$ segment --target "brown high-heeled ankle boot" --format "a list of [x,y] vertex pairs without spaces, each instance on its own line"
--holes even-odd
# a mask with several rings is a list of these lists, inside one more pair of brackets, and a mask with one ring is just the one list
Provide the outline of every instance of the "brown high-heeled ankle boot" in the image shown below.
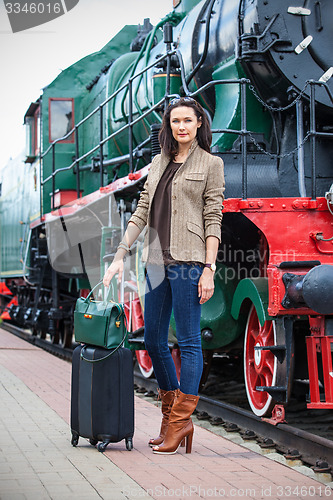
[[172,408],[169,419],[169,423],[165,437],[162,445],[153,447],[153,452],[159,454],[175,454],[182,442],[186,440],[186,453],[191,453],[194,428],[192,423],[191,416],[197,405],[200,396],[189,395],[183,393],[178,389]]
[[153,446],[162,444],[166,434],[169,422],[169,418],[174,401],[177,390],[167,391],[159,389],[159,396],[162,402],[162,419],[160,431],[159,436],[155,439],[153,438],[149,440],[149,446]]

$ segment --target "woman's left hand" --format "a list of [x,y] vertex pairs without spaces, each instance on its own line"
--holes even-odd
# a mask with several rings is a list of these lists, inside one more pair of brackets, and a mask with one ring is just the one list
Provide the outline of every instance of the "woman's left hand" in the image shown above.
[[199,280],[198,287],[198,295],[200,298],[200,304],[202,304],[208,301],[212,296],[214,292],[214,274],[210,269],[206,268],[204,268],[203,272]]

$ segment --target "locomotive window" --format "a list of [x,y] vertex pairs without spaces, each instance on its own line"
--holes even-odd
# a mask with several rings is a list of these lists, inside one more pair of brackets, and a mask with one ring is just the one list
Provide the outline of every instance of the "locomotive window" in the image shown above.
[[[51,142],[55,140],[65,136],[73,127],[74,121],[74,99],[58,98],[49,98],[49,141]],[[67,142],[74,143],[74,134],[71,135],[62,141],[60,142]]]
[[29,158],[34,156],[34,141],[35,133],[33,123],[34,125],[34,121],[33,117],[28,117],[25,119],[26,133],[26,156]]
[[34,115],[34,139],[35,137],[34,144],[34,148],[35,156],[37,156],[39,154],[40,150],[40,131],[41,133],[40,126],[40,110],[39,106]]
[[26,132],[26,163],[32,163],[38,155],[40,151],[40,107],[38,103],[39,102],[31,103],[31,104],[25,116],[24,121]]

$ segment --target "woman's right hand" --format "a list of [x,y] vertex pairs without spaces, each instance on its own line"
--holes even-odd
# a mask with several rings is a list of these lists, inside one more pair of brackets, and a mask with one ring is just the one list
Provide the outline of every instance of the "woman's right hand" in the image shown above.
[[114,275],[118,274],[118,283],[120,283],[121,282],[124,268],[124,262],[122,258],[113,261],[105,273],[104,277],[103,278],[103,282],[104,286],[108,287]]
[[118,274],[118,284],[121,283],[122,278],[124,269],[124,258],[131,246],[140,234],[141,230],[140,228],[130,221],[129,220],[128,226],[125,233],[121,243],[118,247],[113,261],[105,273],[103,279],[103,283],[105,287],[109,286],[112,279],[114,275]]

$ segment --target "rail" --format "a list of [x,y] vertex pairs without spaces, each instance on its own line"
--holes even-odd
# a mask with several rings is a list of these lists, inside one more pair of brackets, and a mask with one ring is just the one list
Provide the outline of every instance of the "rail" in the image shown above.
[[[241,117],[241,129],[213,129],[211,133],[219,133],[234,134],[241,137],[242,172],[242,199],[247,199],[247,139],[253,142],[261,152],[278,159],[288,156],[298,151],[299,173],[299,188],[301,196],[306,196],[304,178],[304,144],[310,138],[311,164],[311,178],[312,182],[311,193],[312,200],[316,198],[316,142],[319,137],[333,138],[333,132],[321,132],[316,130],[315,90],[317,86],[323,86],[333,104],[333,96],[326,82],[309,80],[293,102],[282,108],[275,108],[264,102],[256,92],[249,79],[245,78],[226,80],[218,80],[210,81],[193,92],[188,88],[183,58],[179,49],[171,50],[170,34],[168,30],[165,37],[166,53],[158,58],[153,62],[131,76],[128,81],[121,86],[98,106],[74,126],[66,135],[53,141],[41,156],[43,160],[51,151],[52,157],[52,173],[41,182],[42,187],[51,180],[52,184],[52,193],[55,193],[55,178],[61,172],[73,170],[76,175],[76,185],[77,197],[80,198],[80,171],[84,171],[88,167],[80,167],[80,163],[99,150],[99,158],[100,186],[103,187],[103,167],[125,163],[129,163],[129,172],[133,173],[133,161],[142,147],[149,142],[149,138],[135,148],[133,146],[133,129],[136,124],[144,120],[151,114],[165,106],[176,94],[170,94],[170,87],[171,59],[174,55],[178,61],[184,95],[195,98],[213,86],[222,85],[240,85]],[[247,99],[246,95],[247,85],[262,105],[273,112],[283,111],[295,105],[299,125],[302,114],[302,99],[308,86],[310,86],[309,100],[310,120],[310,131],[304,136],[303,126],[297,126],[297,146],[293,151],[280,155],[265,151],[255,139],[251,131],[247,129]],[[154,67],[158,66],[166,60],[167,64],[166,92],[164,97],[155,104],[151,104],[149,109],[134,119],[133,100],[134,96],[133,84],[136,79],[141,77]],[[128,123],[106,137],[103,133],[104,117],[104,108],[109,103],[123,90],[128,94],[128,114],[123,114]],[[87,121],[99,112],[99,142],[90,150],[80,155],[79,148],[79,130]],[[55,149],[57,144],[69,138],[73,133],[75,137],[75,159],[70,165],[56,169],[55,160]],[[111,140],[128,129],[128,154],[104,161],[104,146]],[[52,196],[52,209],[54,209],[54,196]]]

